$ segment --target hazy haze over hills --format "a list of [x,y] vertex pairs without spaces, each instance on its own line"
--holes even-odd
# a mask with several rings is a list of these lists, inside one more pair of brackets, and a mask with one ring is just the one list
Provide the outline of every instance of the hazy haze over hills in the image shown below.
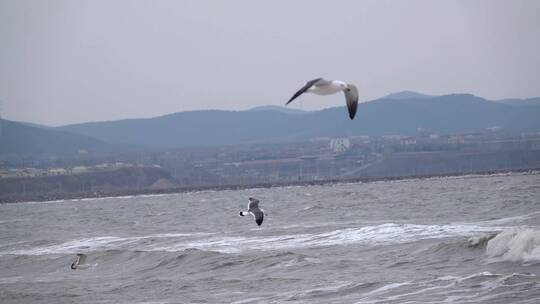
[[432,95],[428,95],[412,91],[402,91],[394,93],[385,96],[379,99],[419,99],[424,98],[435,97]]
[[259,106],[251,109],[248,111],[276,111],[285,113],[290,114],[304,114],[308,112],[306,111],[292,108],[288,107],[278,106],[268,105],[270,106]]
[[75,155],[83,150],[87,150],[91,152],[111,152],[116,150],[115,146],[92,137],[63,131],[57,129],[38,126],[33,126],[22,123],[14,122],[6,120],[1,120],[2,133],[0,137],[0,155],[12,155],[25,156],[29,155],[40,156],[52,155],[61,156]]
[[280,110],[242,111],[201,111],[183,112],[147,119],[136,119],[68,125],[58,129],[91,136],[110,143],[118,143],[157,147],[183,147],[201,145],[211,145],[294,140],[303,140],[315,137],[363,135],[415,134],[419,126],[433,133],[449,133],[482,131],[489,127],[498,126],[512,132],[533,131],[540,131],[540,107],[525,108],[496,103],[468,94],[457,94],[434,97],[427,97],[407,99],[380,99],[359,105],[358,117],[350,121],[343,106],[317,111],[307,112],[303,115],[292,115]]
[[26,124],[7,121],[3,123],[4,136],[0,138],[0,153],[47,154],[71,154],[83,149],[93,152],[119,151],[135,147],[142,148],[172,148],[226,145],[248,143],[261,143],[306,140],[318,137],[336,137],[366,135],[376,136],[387,135],[415,135],[420,127],[431,133],[446,134],[483,131],[496,126],[513,133],[540,131],[540,105],[520,105],[516,103],[508,104],[490,101],[470,94],[457,94],[432,97],[414,92],[401,92],[359,105],[357,117],[352,121],[348,118],[345,107],[337,107],[316,111],[304,111],[274,106],[260,107],[245,111],[231,111],[211,110],[182,112],[146,119],[130,119],[114,121],[83,123],[53,128],[35,127]]
[[515,99],[507,99],[497,100],[496,102],[512,105],[540,105],[540,97],[534,97],[536,98],[519,99],[513,98]]
[[[148,1],[127,1],[1,0],[0,5],[0,97],[3,118],[17,121],[26,121],[54,126],[84,122],[160,116],[168,113],[208,109],[243,110],[266,105],[283,105],[304,82],[317,77],[342,80],[358,85],[361,103],[405,88],[436,95],[465,91],[493,100],[511,97],[526,98],[540,95],[540,1],[521,0],[391,1],[322,0],[266,1],[233,0],[229,1],[187,0],[183,1],[163,0],[158,4]],[[343,96],[313,97],[303,103],[292,103],[291,108],[318,110],[341,104]]]

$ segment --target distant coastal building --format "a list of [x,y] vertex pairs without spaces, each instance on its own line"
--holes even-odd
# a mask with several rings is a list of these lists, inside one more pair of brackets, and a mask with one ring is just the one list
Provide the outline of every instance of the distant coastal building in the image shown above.
[[407,136],[399,135],[384,135],[381,137],[383,140],[390,141],[396,141],[401,139]]
[[62,168],[51,168],[47,170],[48,175],[66,175],[68,173],[66,169]]
[[128,167],[132,166],[132,165],[122,162],[117,162],[112,166],[115,168],[121,168]]
[[347,138],[335,138],[337,139],[332,139],[330,142],[330,148],[331,148],[333,152],[338,153],[343,152],[347,150],[351,147],[350,140]]
[[448,143],[451,144],[460,144],[464,143],[464,136],[460,134],[456,134],[458,135],[451,135],[448,139]]
[[403,145],[415,145],[416,143],[416,139],[413,137],[407,137],[400,139],[400,144]]
[[71,173],[73,174],[77,174],[84,173],[88,172],[88,167],[84,166],[76,166],[71,169]]
[[366,135],[361,135],[357,136],[352,136],[348,137],[350,138],[352,142],[357,142],[363,144],[368,144],[372,141],[370,141],[370,136]]

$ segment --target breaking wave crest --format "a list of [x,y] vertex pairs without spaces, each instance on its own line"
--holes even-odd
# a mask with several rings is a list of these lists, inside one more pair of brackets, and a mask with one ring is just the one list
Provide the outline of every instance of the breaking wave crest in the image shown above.
[[502,259],[508,261],[516,262],[520,261],[525,262],[540,261],[540,230],[524,228],[514,228],[500,233],[488,242],[486,249],[486,252],[489,257]]
[[153,251],[176,252],[191,248],[228,253],[235,253],[247,250],[273,250],[354,244],[377,245],[387,245],[412,242],[425,239],[436,239],[460,236],[468,237],[480,233],[492,232],[497,228],[472,225],[429,225],[388,223],[379,225],[338,229],[319,233],[287,234],[269,236],[251,234],[247,235],[187,234],[162,234],[158,235],[126,237],[106,236],[75,240],[62,243],[4,252],[0,252],[0,254],[33,255],[75,253],[83,250],[87,252],[96,250],[125,249],[145,251]]

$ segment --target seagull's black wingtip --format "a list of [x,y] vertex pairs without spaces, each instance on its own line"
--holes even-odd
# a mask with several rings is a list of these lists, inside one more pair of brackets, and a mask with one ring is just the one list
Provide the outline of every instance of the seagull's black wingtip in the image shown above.
[[258,226],[261,226],[262,222],[263,224],[264,215],[260,216],[262,217],[256,218],[256,222]]

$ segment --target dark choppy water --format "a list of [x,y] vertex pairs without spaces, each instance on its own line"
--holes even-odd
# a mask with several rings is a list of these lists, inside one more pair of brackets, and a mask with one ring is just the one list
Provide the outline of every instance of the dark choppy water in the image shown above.
[[[516,175],[479,176],[317,186],[192,193],[183,194],[0,205],[0,303],[366,303],[540,303],[540,174],[520,174]],[[237,212],[245,208],[249,196],[257,197],[268,214],[261,228],[257,228],[251,217],[239,217]],[[78,251],[88,254],[89,269],[72,271],[69,266]],[[488,242],[488,235],[497,235]]]

